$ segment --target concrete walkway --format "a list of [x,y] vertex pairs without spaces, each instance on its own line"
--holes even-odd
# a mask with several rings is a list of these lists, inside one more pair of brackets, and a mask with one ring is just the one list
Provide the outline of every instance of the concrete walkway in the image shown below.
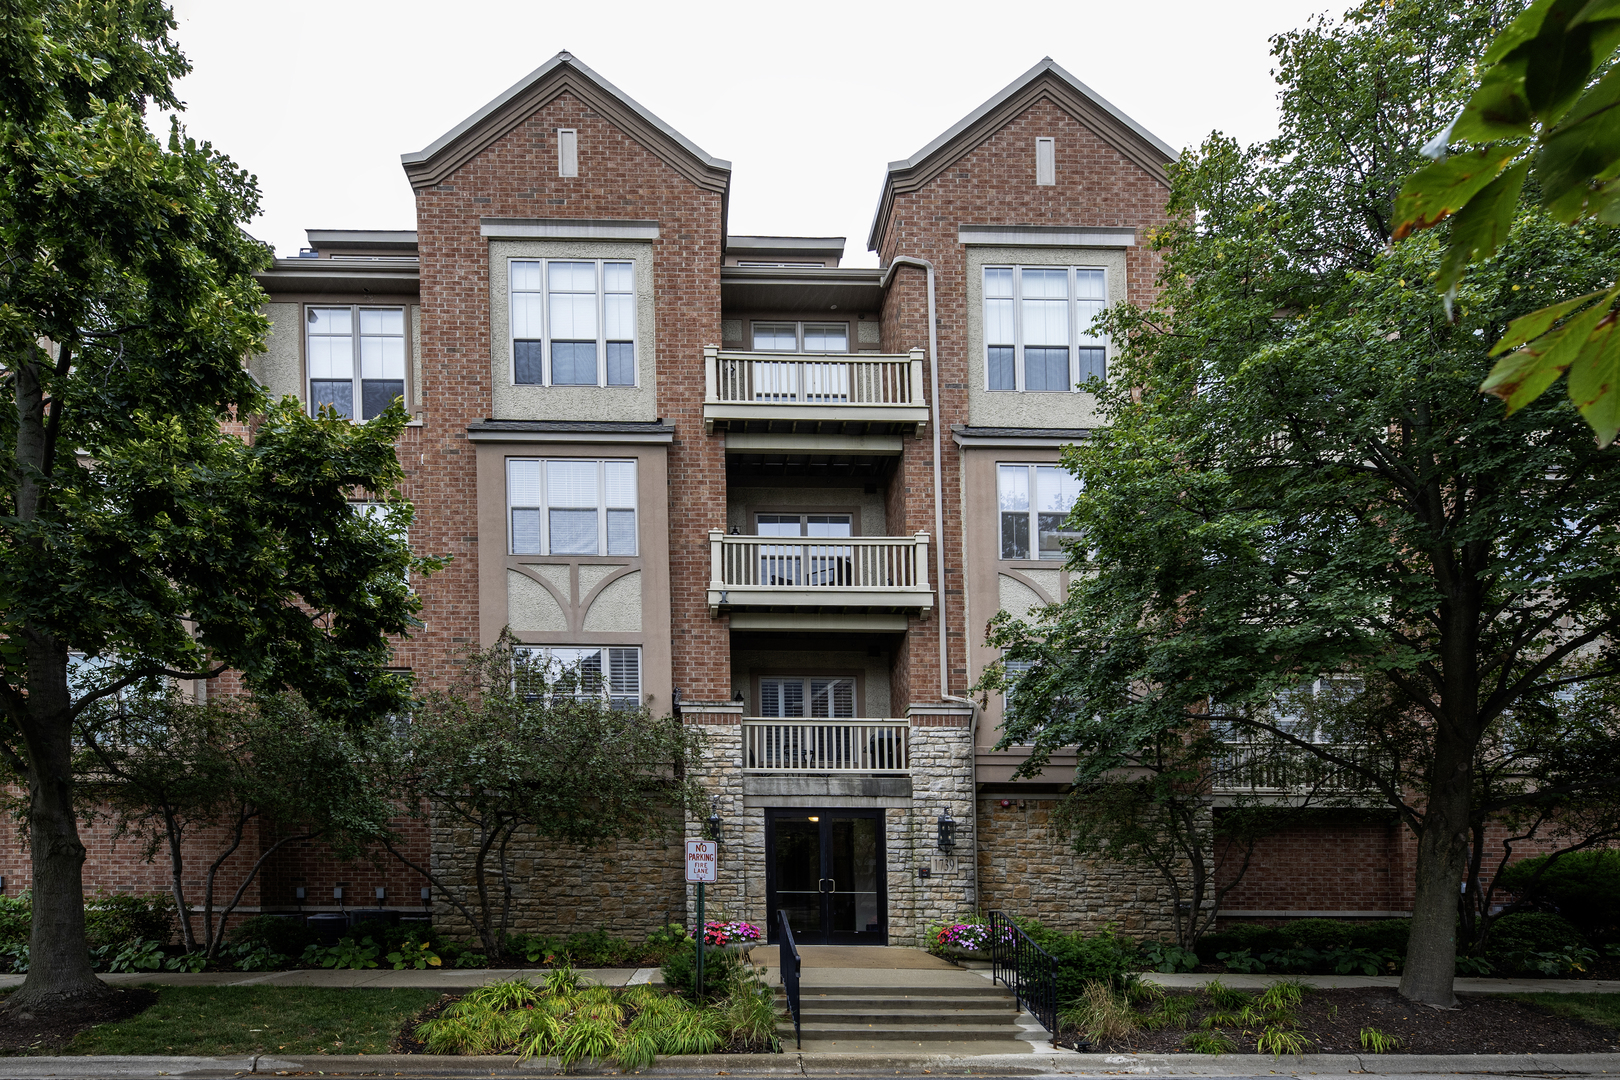
[[[1397,988],[1401,979],[1397,976],[1342,976],[1336,975],[1294,976],[1255,974],[1227,974],[1219,975],[1184,973],[1143,973],[1143,980],[1174,989],[1194,989],[1218,978],[1223,985],[1237,989],[1264,989],[1275,982],[1296,980],[1321,989],[1378,988]],[[1454,980],[1455,992],[1471,994],[1508,993],[1620,993],[1620,980],[1535,979],[1530,978],[1510,979],[1459,977]]]

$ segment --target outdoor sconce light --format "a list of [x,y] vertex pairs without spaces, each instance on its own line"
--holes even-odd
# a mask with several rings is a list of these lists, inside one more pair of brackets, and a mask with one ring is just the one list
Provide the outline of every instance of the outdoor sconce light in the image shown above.
[[707,828],[708,838],[718,844],[722,843],[721,832],[721,819],[719,814],[717,801],[711,798],[711,813],[707,820]]
[[948,853],[954,850],[956,822],[950,815],[949,808],[942,810],[937,820],[938,832],[938,850]]

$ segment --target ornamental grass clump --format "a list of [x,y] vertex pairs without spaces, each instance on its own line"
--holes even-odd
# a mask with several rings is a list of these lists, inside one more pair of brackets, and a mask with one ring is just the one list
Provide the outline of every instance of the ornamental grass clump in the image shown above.
[[649,1066],[657,1055],[711,1053],[732,1042],[756,1049],[777,1049],[775,1030],[777,1019],[770,991],[756,973],[732,976],[724,997],[714,1005],[696,1004],[646,985],[623,989],[581,984],[577,972],[565,965],[546,974],[543,986],[518,978],[475,989],[435,1018],[417,1025],[416,1035],[431,1053],[468,1055],[512,1053],[523,1059],[554,1055],[563,1069],[583,1060],[613,1061],[622,1072]]

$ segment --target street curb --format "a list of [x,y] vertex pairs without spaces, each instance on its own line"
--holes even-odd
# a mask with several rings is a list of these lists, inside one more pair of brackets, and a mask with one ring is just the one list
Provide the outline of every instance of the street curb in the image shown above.
[[[1343,1075],[1370,1072],[1404,1075],[1447,1074],[1620,1075],[1620,1054],[1480,1055],[1313,1055],[1272,1059],[1263,1055],[1109,1054],[1052,1053],[983,1055],[913,1054],[803,1054],[790,1050],[780,1054],[718,1054],[665,1057],[635,1075],[664,1076],[702,1075],[817,1076],[929,1072],[933,1075],[1043,1075],[1088,1074],[1209,1076],[1302,1075]],[[387,1055],[316,1055],[280,1058],[88,1056],[0,1058],[0,1080],[130,1080],[156,1077],[321,1076],[488,1077],[528,1078],[561,1073],[555,1057],[521,1061],[511,1056]],[[621,1076],[612,1063],[580,1064],[570,1069],[570,1076]]]

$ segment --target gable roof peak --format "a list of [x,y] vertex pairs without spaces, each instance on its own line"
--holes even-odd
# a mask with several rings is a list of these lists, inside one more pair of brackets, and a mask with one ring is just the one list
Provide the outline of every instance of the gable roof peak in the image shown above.
[[1178,159],[1179,153],[1053,60],[1048,55],[910,157],[889,162],[877,211],[869,238],[869,250],[879,250],[895,194],[915,190],[983,142],[1048,90],[1060,106],[1126,157],[1167,185],[1166,166]]
[[730,162],[712,156],[564,49],[421,150],[401,155],[402,164],[415,190],[435,185],[559,94],[568,90],[605,115],[624,132],[704,188],[725,192],[729,186]]

